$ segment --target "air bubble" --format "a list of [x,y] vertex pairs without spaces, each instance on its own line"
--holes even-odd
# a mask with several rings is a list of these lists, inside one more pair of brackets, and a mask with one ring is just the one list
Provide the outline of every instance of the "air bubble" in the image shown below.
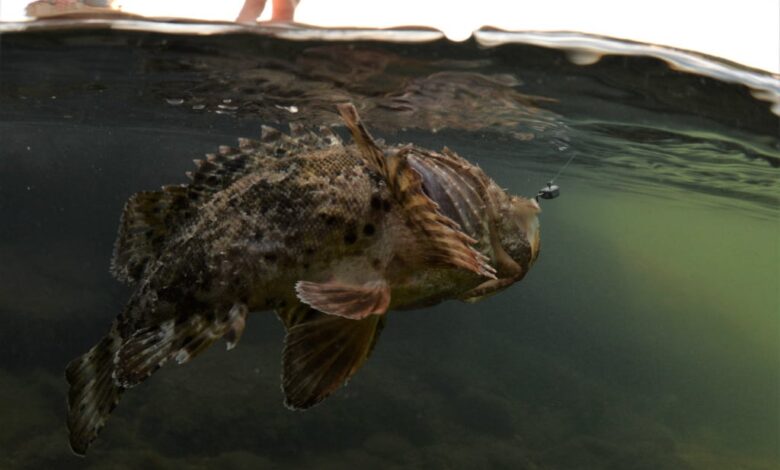
[[299,109],[296,105],[286,106],[275,105],[276,108],[285,110],[293,114],[298,113]]

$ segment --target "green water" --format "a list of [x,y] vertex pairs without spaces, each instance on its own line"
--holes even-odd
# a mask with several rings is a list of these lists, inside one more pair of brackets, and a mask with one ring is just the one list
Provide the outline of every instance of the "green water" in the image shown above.
[[[329,75],[285,68],[309,45],[255,44],[256,39],[167,38],[83,32],[60,41],[57,36],[5,37],[0,45],[0,337],[0,468],[297,468],[770,469],[780,467],[780,238],[777,118],[741,88],[661,70],[659,64],[623,59],[583,69],[561,61],[554,51],[517,48],[482,50],[472,45],[378,46],[373,61],[401,48],[406,61],[348,85],[332,76],[357,76],[339,68]],[[270,313],[252,315],[240,345],[229,353],[219,344],[185,367],[168,366],[127,394],[85,460],[72,455],[66,442],[64,365],[98,340],[131,293],[107,274],[112,245],[123,201],[135,192],[184,181],[190,160],[274,121],[255,94],[228,94],[251,76],[281,69],[296,77],[301,119],[319,123],[336,117],[320,99],[336,90],[367,103],[399,103],[400,89],[426,90],[403,100],[420,110],[409,117],[379,106],[369,109],[367,121],[389,142],[411,141],[434,149],[446,145],[475,162],[511,192],[531,196],[575,154],[559,179],[561,198],[542,202],[542,252],[530,275],[507,291],[474,305],[451,302],[420,311],[392,312],[373,356],[347,386],[313,410],[292,413],[283,407],[279,382],[283,327]],[[229,81],[209,81],[237,65],[222,57],[240,54],[234,44],[264,50],[266,69],[255,64]],[[204,111],[166,102],[173,88],[189,89],[197,84]],[[663,76],[681,102],[630,78]],[[461,74],[479,60],[502,79]],[[441,101],[444,85],[475,97]],[[533,112],[520,93],[556,100],[538,102]],[[225,98],[239,109],[216,114]],[[287,95],[262,91],[271,103]]]

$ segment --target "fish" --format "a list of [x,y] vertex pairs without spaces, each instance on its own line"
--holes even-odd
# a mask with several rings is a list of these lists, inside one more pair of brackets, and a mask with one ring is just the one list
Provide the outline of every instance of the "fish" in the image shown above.
[[66,366],[69,441],[74,454],[85,455],[125,391],[139,384],[168,362],[187,363],[222,338],[230,350],[239,343],[250,312],[274,311],[286,329],[282,360],[282,389],[286,407],[298,410],[311,408],[343,386],[368,359],[386,323],[387,312],[421,308],[452,299],[475,302],[502,290],[523,278],[539,256],[540,241],[537,201],[507,193],[480,169],[445,146],[440,153],[411,144],[388,145],[372,137],[351,102],[336,107],[354,143],[346,144],[330,126],[308,131],[302,124],[291,123],[289,134],[263,125],[259,140],[239,139],[237,147],[221,146],[218,152],[196,161],[188,184],[165,186],[156,191],[142,191],[129,198],[121,216],[111,266],[111,274],[134,289],[126,305],[100,342]]

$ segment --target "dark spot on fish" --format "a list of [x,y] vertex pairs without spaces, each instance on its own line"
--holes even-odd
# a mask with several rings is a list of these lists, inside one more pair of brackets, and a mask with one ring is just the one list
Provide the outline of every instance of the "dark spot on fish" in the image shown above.
[[371,260],[371,264],[374,269],[379,269],[381,266],[381,262],[379,259],[375,258]]
[[218,181],[218,179],[216,176],[212,175],[206,179],[207,184],[212,185],[216,185]]
[[264,237],[264,231],[260,230],[258,230],[254,235],[254,239],[257,241],[262,241]]
[[372,209],[377,210],[381,209],[382,205],[382,201],[380,197],[377,195],[373,195],[371,198],[370,202],[371,206]]
[[357,240],[357,230],[356,225],[354,221],[350,221],[346,224],[346,228],[344,238],[344,242],[348,245],[354,244]]
[[307,247],[306,249],[305,247],[304,253],[308,256],[310,256],[314,254],[315,253],[315,249],[311,247]]
[[331,215],[329,217],[328,215],[325,221],[326,225],[331,226],[333,226],[337,224],[338,223],[338,219],[335,216]]
[[310,266],[310,264],[308,263],[303,263],[302,266],[304,270],[308,270]]
[[278,307],[281,308],[285,308],[287,305],[287,301],[284,299],[283,299],[278,302]]
[[181,345],[184,346],[190,343],[195,339],[193,335],[188,335],[182,340]]
[[391,204],[389,200],[383,200],[382,202],[382,206],[384,210],[384,211],[389,212],[391,208]]
[[216,317],[213,311],[208,311],[210,312],[207,312],[205,316],[204,316],[207,322],[212,323],[215,321]]
[[276,262],[277,260],[277,255],[273,253],[269,253],[265,255],[265,259],[270,262]]
[[363,233],[367,236],[371,236],[375,233],[375,229],[374,225],[369,223],[369,224],[364,225],[363,229]]

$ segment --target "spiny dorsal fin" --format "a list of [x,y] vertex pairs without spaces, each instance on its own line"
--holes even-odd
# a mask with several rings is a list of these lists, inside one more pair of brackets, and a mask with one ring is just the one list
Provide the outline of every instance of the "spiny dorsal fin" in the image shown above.
[[384,153],[363,124],[358,114],[356,109],[352,103],[337,104],[337,109],[349,130],[365,161],[367,166],[383,177],[388,178],[388,173],[387,162],[385,158]]
[[211,199],[214,194],[226,188],[242,177],[256,171],[270,162],[304,148],[325,148],[342,143],[329,128],[320,128],[320,135],[305,131],[298,125],[292,125],[291,129],[292,137],[268,126],[262,126],[260,141],[242,138],[238,140],[238,147],[220,146],[217,154],[207,154],[205,159],[195,160],[196,169],[186,175],[192,180],[188,185],[164,187],[161,191],[141,192],[131,197],[125,206],[115,247],[111,270],[118,279],[125,282],[135,282],[139,280],[148,264],[159,257],[166,242],[193,218],[200,206]]
[[158,191],[150,191],[137,193],[128,200],[123,212],[113,257],[111,271],[120,280],[126,282],[135,282],[140,279],[148,263],[158,258],[168,240],[193,218],[199,206],[211,198],[213,194],[225,188],[246,173],[251,161],[257,158],[230,147],[222,146],[218,155],[209,155],[203,160],[195,160],[197,170],[186,175],[193,181],[188,185],[167,186]]
[[371,315],[359,321],[326,314],[317,311],[304,304],[300,304],[277,313],[287,329],[282,361],[283,377],[282,389],[285,395],[285,406],[294,409],[306,409],[319,403],[343,385],[365,362],[371,354],[385,323],[386,315]]

